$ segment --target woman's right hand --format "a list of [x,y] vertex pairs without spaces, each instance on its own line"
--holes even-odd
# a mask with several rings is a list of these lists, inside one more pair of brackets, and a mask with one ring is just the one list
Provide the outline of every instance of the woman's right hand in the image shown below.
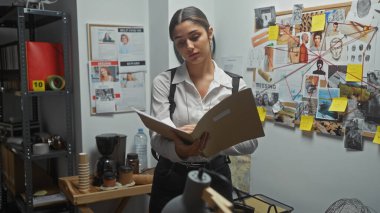
[[[202,152],[206,145],[209,135],[210,134],[206,132],[202,134],[200,138],[196,140],[191,144],[189,145],[184,143],[181,138],[176,135],[176,137],[174,141],[175,145],[175,150],[178,156],[183,159],[187,159],[188,157],[195,156],[199,156]],[[189,124],[191,125],[187,125],[177,128],[188,133],[192,133],[195,127],[195,124]]]

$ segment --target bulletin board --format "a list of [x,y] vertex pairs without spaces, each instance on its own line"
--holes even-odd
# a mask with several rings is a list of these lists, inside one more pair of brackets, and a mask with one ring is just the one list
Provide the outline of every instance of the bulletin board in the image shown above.
[[145,111],[146,105],[145,73],[146,69],[145,39],[144,26],[138,26],[108,25],[100,24],[87,24],[88,36],[88,43],[89,73],[88,71],[89,81],[90,98],[91,108],[91,114],[126,112],[131,111],[135,108]]
[[252,43],[250,62],[250,69],[254,70],[253,81],[257,106],[265,113],[267,118],[279,124],[295,128],[298,124],[300,129],[306,131],[312,131],[344,138],[345,148],[363,150],[362,136],[373,138],[380,123],[380,69],[376,64],[376,51],[377,47],[380,4],[373,1],[355,0],[351,2],[304,8],[302,4],[294,5],[293,10],[278,12],[274,13],[275,7],[255,8],[255,32],[251,39]]

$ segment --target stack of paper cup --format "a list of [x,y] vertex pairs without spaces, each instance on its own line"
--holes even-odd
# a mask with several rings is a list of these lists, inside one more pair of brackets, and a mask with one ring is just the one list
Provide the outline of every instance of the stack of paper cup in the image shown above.
[[89,188],[90,180],[89,181],[90,174],[89,161],[87,153],[79,153],[78,173],[79,179],[79,186],[78,184],[79,191],[83,192],[87,192]]

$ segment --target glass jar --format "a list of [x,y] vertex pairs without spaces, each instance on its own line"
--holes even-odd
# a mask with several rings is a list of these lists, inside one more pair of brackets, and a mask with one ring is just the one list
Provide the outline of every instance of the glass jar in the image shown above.
[[114,187],[116,184],[116,177],[114,173],[112,172],[105,172],[103,176],[103,186],[106,187]]
[[133,169],[129,166],[120,166],[119,169],[119,182],[123,185],[130,184],[133,180]]
[[139,163],[138,154],[134,153],[128,153],[127,156],[127,160],[126,158],[127,165],[128,165],[133,169],[133,173],[136,174],[140,173],[139,172]]

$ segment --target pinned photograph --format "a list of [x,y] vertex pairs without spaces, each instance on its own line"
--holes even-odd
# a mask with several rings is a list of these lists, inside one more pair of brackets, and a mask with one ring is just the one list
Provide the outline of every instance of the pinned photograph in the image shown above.
[[278,124],[284,125],[290,127],[295,127],[295,125],[294,121],[297,120],[300,114],[298,113],[301,111],[302,107],[301,105],[304,104],[301,102],[281,102],[280,105],[281,105],[281,109],[274,114],[274,119],[277,125]]
[[317,31],[312,33],[311,47],[309,48],[313,51],[320,51],[325,50],[324,44],[325,40],[324,39],[324,32],[320,31]]
[[335,121],[321,120],[315,120],[314,125],[315,131],[318,133],[331,135],[336,136],[342,136],[344,135],[343,130],[343,126],[342,122]]
[[293,8],[291,21],[291,25],[301,24],[302,22],[302,18],[303,4],[295,4],[294,6],[293,4]]
[[339,25],[345,25],[345,10],[343,9],[333,9],[335,10],[330,10],[325,12],[326,16],[327,23],[326,30],[325,29],[327,37],[328,36],[334,36],[340,33],[340,28],[342,27]]
[[346,83],[345,78],[346,80],[347,66],[345,65],[329,65],[328,68],[328,87],[331,88],[339,88],[340,85]]
[[315,98],[305,98],[305,97],[302,99],[303,103],[303,107],[304,105],[303,109],[302,114],[313,115],[315,115],[317,111],[317,104],[318,106],[317,99]]
[[374,6],[379,2],[376,0],[353,0],[351,6],[351,8],[345,20],[355,22],[363,25],[372,26],[376,26],[378,22],[375,18],[374,20],[375,15]]
[[339,34],[335,36],[330,36],[326,37],[326,53],[324,58],[331,64],[347,64],[348,60],[347,59],[347,48],[345,36],[341,34]]
[[324,10],[319,10],[321,11],[317,11],[305,13],[302,14],[302,22],[299,27],[300,32],[309,32],[311,31],[312,21],[312,16],[316,15],[320,15],[324,13]]
[[318,93],[318,105],[317,109],[316,118],[320,119],[329,120],[337,120],[338,118],[338,113],[333,111],[329,111],[329,109],[332,103],[333,98],[341,97],[340,96],[340,90],[335,88],[328,88],[330,89],[323,88],[319,88]]
[[355,118],[346,123],[345,129],[344,146],[345,148],[353,150],[357,150],[362,151],[363,149],[363,139],[361,134],[363,130],[363,119],[359,119]]
[[262,92],[256,91],[255,101],[257,106],[262,106],[266,109],[267,115],[273,116],[273,111],[272,109],[275,103],[277,103],[279,99],[279,94],[276,92],[266,92],[268,91]]
[[380,72],[379,70],[375,70],[370,72],[367,74],[367,89],[369,93],[369,97],[365,112],[365,122],[377,123],[376,124],[376,125],[380,125],[380,109],[379,111],[380,105],[380,89],[379,91],[380,85]]
[[256,30],[260,30],[261,29],[266,28],[272,25],[275,25],[276,15],[274,6],[269,6],[271,7],[256,8],[255,11],[255,18]]
[[105,87],[103,88],[95,89],[96,103],[96,108],[95,106],[96,113],[106,113],[115,112],[115,101],[114,90],[113,88],[109,88]]
[[308,98],[317,98],[317,93],[319,85],[319,78],[321,78],[317,75],[305,75],[304,86],[304,88],[303,97]]

